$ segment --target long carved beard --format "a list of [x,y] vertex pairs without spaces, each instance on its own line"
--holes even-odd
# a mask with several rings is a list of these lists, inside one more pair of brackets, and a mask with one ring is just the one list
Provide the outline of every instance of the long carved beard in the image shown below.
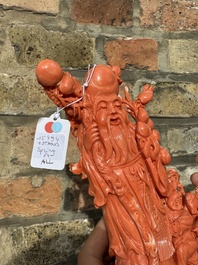
[[119,116],[120,121],[119,124],[112,124],[111,121],[110,117],[108,118],[107,123],[107,127],[105,127],[99,128],[99,132],[101,141],[104,147],[104,151],[105,153],[103,157],[104,157],[105,162],[110,163],[108,164],[114,165],[123,164],[127,162],[130,156],[131,152],[131,145],[129,128],[123,118]]

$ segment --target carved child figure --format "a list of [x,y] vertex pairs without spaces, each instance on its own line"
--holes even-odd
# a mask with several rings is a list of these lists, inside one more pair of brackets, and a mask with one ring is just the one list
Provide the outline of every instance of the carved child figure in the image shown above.
[[190,212],[194,217],[198,217],[198,173],[193,173],[191,176],[191,180],[192,182],[195,186],[195,193],[187,193],[186,196],[186,203],[187,207]]
[[168,208],[167,209],[167,213],[170,223],[173,238],[173,242],[175,249],[175,257],[178,265],[184,265],[191,264],[195,265],[198,264],[198,259],[197,255],[198,245],[196,239],[196,233],[192,229],[194,223],[197,222],[187,209],[184,204],[183,196],[182,192],[178,190],[174,190],[171,194],[166,200]]

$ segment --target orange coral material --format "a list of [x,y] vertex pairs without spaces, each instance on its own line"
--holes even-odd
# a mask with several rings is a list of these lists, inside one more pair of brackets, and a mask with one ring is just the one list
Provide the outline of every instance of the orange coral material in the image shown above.
[[[186,195],[174,171],[167,171],[165,165],[169,165],[171,157],[167,150],[160,146],[160,135],[154,128],[153,123],[145,109],[145,105],[153,99],[154,86],[148,84],[144,85],[143,90],[133,102],[126,87],[125,90],[125,98],[119,97],[119,86],[122,82],[120,68],[115,66],[98,65],[90,70],[86,76],[86,86],[81,85],[78,81],[67,72],[63,73],[58,65],[50,60],[44,60],[37,67],[36,72],[39,83],[43,86],[44,90],[57,106],[64,107],[67,118],[71,121],[72,132],[77,139],[81,157],[78,163],[70,165],[70,170],[77,174],[82,173],[82,178],[89,178],[89,194],[94,197],[95,208],[102,207],[103,214],[109,238],[109,254],[116,257],[116,265],[167,265],[198,264],[196,235],[197,223],[196,217],[190,213],[183,201]],[[168,206],[174,204],[175,199],[180,201],[181,207],[178,211]],[[188,246],[187,237],[190,236],[192,245]],[[197,182],[192,175],[192,180],[197,186]],[[175,192],[179,195],[179,199],[174,197]],[[176,231],[174,221],[177,225],[178,231]],[[178,233],[177,238],[173,232]]]

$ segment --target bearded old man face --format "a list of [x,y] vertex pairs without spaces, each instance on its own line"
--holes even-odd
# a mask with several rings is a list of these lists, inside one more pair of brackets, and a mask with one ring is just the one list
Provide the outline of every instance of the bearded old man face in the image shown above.
[[96,98],[95,104],[96,120],[100,128],[101,127],[107,127],[107,123],[111,126],[120,124],[121,120],[121,118],[123,115],[122,105],[121,100],[117,95],[110,95],[112,96],[105,97],[101,99],[101,97],[97,99]]

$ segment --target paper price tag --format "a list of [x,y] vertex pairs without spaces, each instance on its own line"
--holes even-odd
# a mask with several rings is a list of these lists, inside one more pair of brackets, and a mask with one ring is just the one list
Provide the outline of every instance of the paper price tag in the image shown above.
[[59,118],[54,120],[53,115],[49,118],[42,118],[38,121],[35,134],[31,160],[31,166],[37,168],[41,168],[57,170],[61,170],[64,168],[68,144],[70,129],[70,123],[68,120],[64,120]]

